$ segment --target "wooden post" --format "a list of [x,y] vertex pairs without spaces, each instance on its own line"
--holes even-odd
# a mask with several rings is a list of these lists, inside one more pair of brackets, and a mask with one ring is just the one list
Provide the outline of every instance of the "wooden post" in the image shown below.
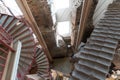
[[85,28],[85,27],[87,23],[86,24],[87,20],[87,19],[90,13],[91,7],[92,3],[93,5],[93,0],[84,0],[82,8],[81,16],[80,23],[78,31],[78,34],[76,44],[75,50],[77,50],[77,49],[81,42]]
[[15,53],[9,52],[8,55],[7,60],[4,71],[2,78],[2,80],[16,80],[17,74],[16,76],[17,72],[18,66],[20,55],[22,45],[20,41],[18,41],[15,45],[14,47],[16,51]]

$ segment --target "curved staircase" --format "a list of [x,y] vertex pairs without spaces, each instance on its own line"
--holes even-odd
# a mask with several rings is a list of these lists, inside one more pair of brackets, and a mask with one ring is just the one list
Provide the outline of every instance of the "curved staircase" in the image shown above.
[[45,54],[41,48],[37,47],[36,50],[36,54],[35,58],[36,56],[35,60],[36,58],[37,68],[37,72],[38,76],[39,76],[44,79],[47,80],[51,80],[50,70],[49,66],[49,62],[46,55]]
[[34,40],[33,33],[31,29],[27,24],[26,22],[14,17],[15,16],[11,16],[6,14],[0,14],[0,24],[5,31],[11,36],[12,36],[13,40],[13,44],[17,42],[18,40],[21,41],[22,45],[22,47],[20,57],[18,68],[17,74],[18,80],[24,80],[25,77],[28,73],[31,67],[32,63],[35,59],[36,57],[36,60],[38,68],[39,76],[45,78],[45,77],[49,77],[51,75],[47,74],[49,73],[48,69],[49,71],[49,63],[45,54],[45,53],[42,52],[44,51],[40,52],[42,51],[38,48],[36,52],[36,56],[35,53],[35,49],[36,45]]
[[108,75],[109,68],[113,59],[118,42],[120,39],[120,1],[116,1],[109,5],[109,6],[105,14],[104,18],[100,20],[100,21],[94,29],[91,35],[84,48],[79,55],[79,59],[78,62],[75,63],[74,66],[75,67],[72,73],[72,76],[70,80],[105,80],[106,78],[107,73]]
[[24,80],[25,73],[26,75],[29,69],[30,69],[30,65],[32,64],[34,53],[35,44],[34,39],[32,34],[34,33],[29,29],[31,28],[27,27],[26,23],[25,23],[14,17],[9,15],[4,14],[0,14],[0,24],[7,33],[13,37],[13,41],[14,43],[18,41],[18,40],[22,42],[22,46],[20,58],[19,62],[18,75],[18,79],[20,80]]

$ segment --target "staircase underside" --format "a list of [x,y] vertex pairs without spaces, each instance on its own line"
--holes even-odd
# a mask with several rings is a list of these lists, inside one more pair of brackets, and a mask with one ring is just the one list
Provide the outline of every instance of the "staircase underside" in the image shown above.
[[120,39],[120,1],[116,1],[109,5],[109,6],[105,14],[104,18],[100,20],[100,21],[94,29],[91,35],[84,48],[79,55],[79,59],[78,62],[75,63],[74,67],[75,67],[72,73],[72,75],[71,80],[105,80],[107,73],[108,75],[109,68],[113,59],[118,42]]

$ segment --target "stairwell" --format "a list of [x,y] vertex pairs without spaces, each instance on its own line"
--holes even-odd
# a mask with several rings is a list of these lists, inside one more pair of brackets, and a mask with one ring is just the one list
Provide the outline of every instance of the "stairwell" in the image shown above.
[[95,27],[90,37],[87,41],[86,45],[85,46],[81,51],[79,55],[79,59],[78,62],[75,63],[74,66],[75,67],[72,73],[72,76],[70,80],[105,80],[107,73],[108,75],[109,68],[113,59],[118,42],[120,39],[120,32],[119,34],[120,28],[120,22],[119,24],[120,18],[120,1],[118,0],[116,1],[115,1],[111,4],[108,7],[107,12],[106,10],[104,18],[100,20],[100,21]]

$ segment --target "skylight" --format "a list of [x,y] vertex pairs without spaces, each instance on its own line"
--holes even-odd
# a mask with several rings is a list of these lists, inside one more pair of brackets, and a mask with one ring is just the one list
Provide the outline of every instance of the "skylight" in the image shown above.
[[22,15],[22,13],[19,8],[15,0],[3,0],[5,3],[7,7],[9,7],[13,14],[16,16]]
[[55,5],[56,10],[64,8],[69,8],[69,0],[53,0]]
[[58,22],[57,27],[57,33],[62,36],[65,37],[70,36],[71,32],[70,22],[68,21],[64,21],[66,22]]

